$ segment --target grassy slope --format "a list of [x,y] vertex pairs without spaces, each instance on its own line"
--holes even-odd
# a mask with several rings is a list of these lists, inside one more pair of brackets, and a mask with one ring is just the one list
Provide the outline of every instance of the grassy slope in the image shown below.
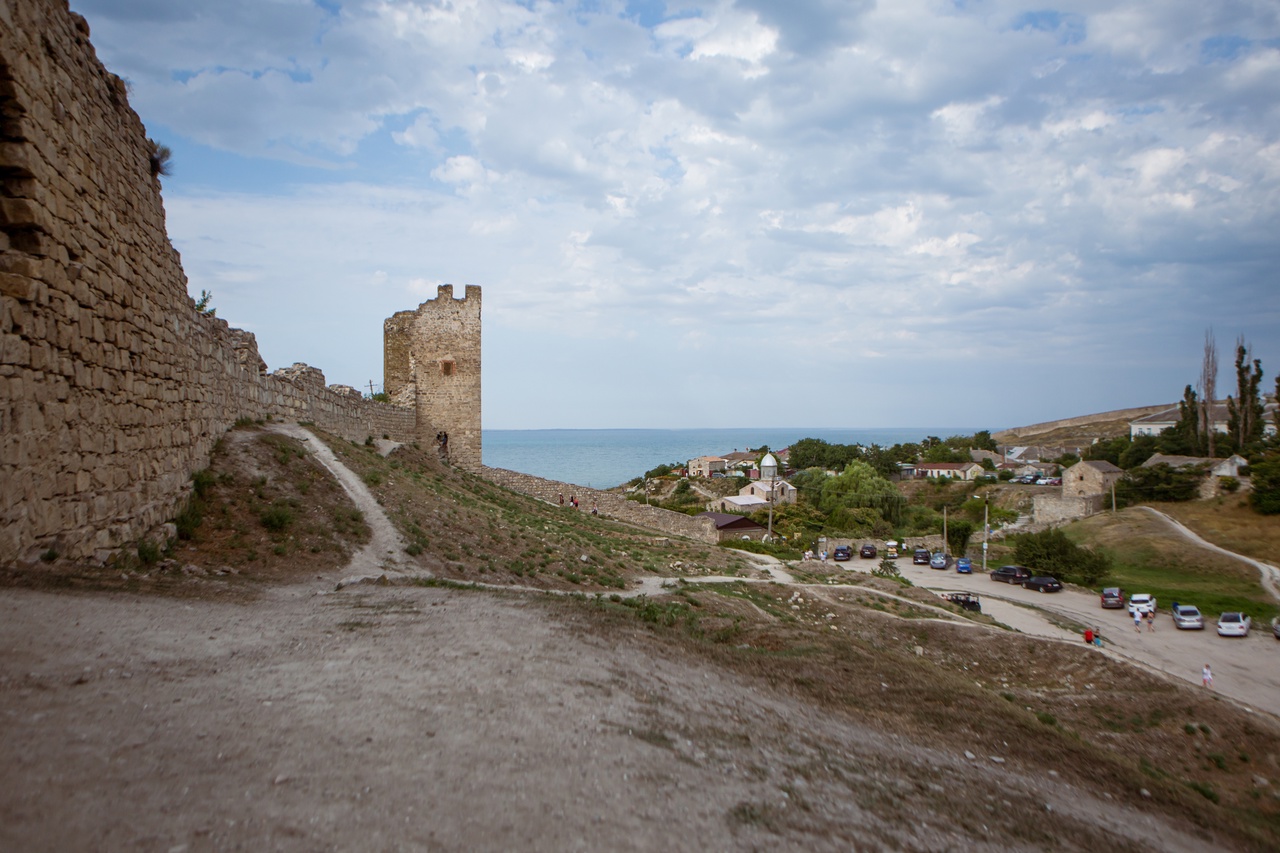
[[[368,448],[328,439],[347,465],[360,472],[408,538],[420,545],[419,563],[450,579],[603,593],[602,597],[558,604],[584,613],[611,642],[640,623],[657,641],[890,732],[946,749],[1004,756],[1033,775],[1047,768],[1101,793],[1232,834],[1242,848],[1280,845],[1280,797],[1255,797],[1255,762],[1269,768],[1280,763],[1280,728],[1248,718],[1228,704],[1079,647],[939,622],[917,606],[870,595],[832,566],[827,577],[806,577],[820,586],[797,591],[777,585],[684,585],[671,598],[625,600],[610,594],[618,584],[644,574],[752,573],[740,554],[695,543],[659,543],[651,533],[513,494],[471,475],[440,467],[432,457],[404,447],[385,460]],[[1001,824],[1008,836],[1036,846],[1097,846],[1106,838],[1057,838],[1026,810],[969,815],[966,791],[954,794],[959,822],[977,834],[977,826]],[[869,577],[861,583],[934,605],[935,595]],[[1116,541],[1147,535],[1130,529]],[[1222,565],[1221,578],[1232,577],[1232,566]],[[805,772],[833,772],[829,767],[811,767]],[[911,818],[905,797],[902,818]]]
[[1167,524],[1143,511],[1130,508],[1115,515],[1101,514],[1069,525],[1064,531],[1075,541],[1105,551],[1113,558],[1115,569],[1110,585],[1119,585],[1129,592],[1151,592],[1164,607],[1176,600],[1197,605],[1208,617],[1214,618],[1223,611],[1238,610],[1250,613],[1255,620],[1269,620],[1280,611],[1261,586],[1257,571],[1244,563],[1192,545],[1182,538],[1171,535]]

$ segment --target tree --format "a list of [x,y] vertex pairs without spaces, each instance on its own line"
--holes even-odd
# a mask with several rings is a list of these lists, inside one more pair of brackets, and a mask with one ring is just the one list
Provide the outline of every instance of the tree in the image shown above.
[[1280,454],[1273,453],[1250,465],[1251,478],[1253,488],[1250,498],[1250,505],[1258,512],[1265,515],[1280,514]]
[[969,521],[961,520],[949,520],[947,526],[947,543],[952,554],[963,555],[970,539],[975,529],[975,525]]
[[1242,450],[1262,438],[1264,409],[1259,391],[1263,374],[1259,359],[1251,359],[1251,353],[1242,336],[1237,341],[1236,361],[1237,395],[1233,398],[1228,396],[1228,431]]
[[199,298],[195,303],[195,307],[198,312],[212,317],[216,316],[216,308],[211,307],[211,303],[213,296],[212,292],[207,290],[202,290]]
[[1150,435],[1139,435],[1132,439],[1121,453],[1115,464],[1119,467],[1126,470],[1132,469],[1141,465],[1154,455],[1157,449],[1157,439]]
[[1016,562],[1034,569],[1038,572],[1051,575],[1059,579],[1085,585],[1095,585],[1107,577],[1111,570],[1111,561],[1105,554],[1085,548],[1074,543],[1060,530],[1054,529],[1038,533],[1026,534],[1016,537],[1015,554]]
[[1159,502],[1174,502],[1191,500],[1197,497],[1200,484],[1205,474],[1205,466],[1201,465],[1182,468],[1174,468],[1166,464],[1160,464],[1149,467],[1133,468],[1116,486],[1116,498],[1125,505],[1152,501]]
[[1188,384],[1185,388],[1183,400],[1179,404],[1179,419],[1174,425],[1162,431],[1158,443],[1161,452],[1173,455],[1200,456],[1204,455],[1200,424],[1201,409],[1197,392]]
[[149,138],[147,142],[150,149],[149,156],[150,173],[153,178],[171,175],[172,164],[172,150],[168,146]]
[[896,525],[901,517],[902,509],[907,499],[889,481],[882,477],[867,463],[860,461],[851,461],[841,474],[830,478],[823,484],[819,501],[820,508],[829,515],[842,507],[854,508],[867,507],[877,510],[886,521]]
[[974,433],[972,445],[975,449],[987,450],[993,452],[998,452],[998,444],[993,440],[990,430],[982,430]]
[[1201,400],[1199,423],[1199,432],[1205,436],[1207,455],[1212,459],[1215,454],[1215,429],[1212,421],[1216,390],[1216,379],[1218,371],[1216,343],[1211,328],[1206,331],[1200,384]]

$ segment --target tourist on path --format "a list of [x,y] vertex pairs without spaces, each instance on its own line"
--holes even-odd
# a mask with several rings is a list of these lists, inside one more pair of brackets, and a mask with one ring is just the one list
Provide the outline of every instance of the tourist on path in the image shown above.
[[1149,632],[1155,632],[1155,620],[1154,611],[1148,611],[1146,617],[1147,623],[1147,627]]
[[1135,630],[1135,632],[1141,633],[1142,613],[1136,610],[1135,610],[1133,615]]
[[1209,664],[1207,662],[1202,669],[1202,682],[1204,687],[1212,689],[1213,683],[1213,675]]

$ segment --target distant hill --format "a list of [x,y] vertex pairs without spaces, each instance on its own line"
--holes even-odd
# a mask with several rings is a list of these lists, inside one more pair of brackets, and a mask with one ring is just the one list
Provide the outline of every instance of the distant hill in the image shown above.
[[993,439],[1001,445],[1082,445],[1091,443],[1095,438],[1102,439],[1111,438],[1128,433],[1130,422],[1136,418],[1164,410],[1176,404],[1160,404],[1112,411],[1058,420],[1003,430],[993,434]]

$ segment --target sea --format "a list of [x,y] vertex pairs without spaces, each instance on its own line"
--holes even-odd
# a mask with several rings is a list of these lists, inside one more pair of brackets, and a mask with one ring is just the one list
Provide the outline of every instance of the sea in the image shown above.
[[482,430],[484,465],[503,468],[576,485],[605,489],[623,484],[662,464],[685,464],[691,458],[762,447],[780,450],[804,438],[821,439],[833,444],[891,445],[919,441],[928,436],[972,435],[979,428],[965,427],[897,428],[856,428],[596,429]]

